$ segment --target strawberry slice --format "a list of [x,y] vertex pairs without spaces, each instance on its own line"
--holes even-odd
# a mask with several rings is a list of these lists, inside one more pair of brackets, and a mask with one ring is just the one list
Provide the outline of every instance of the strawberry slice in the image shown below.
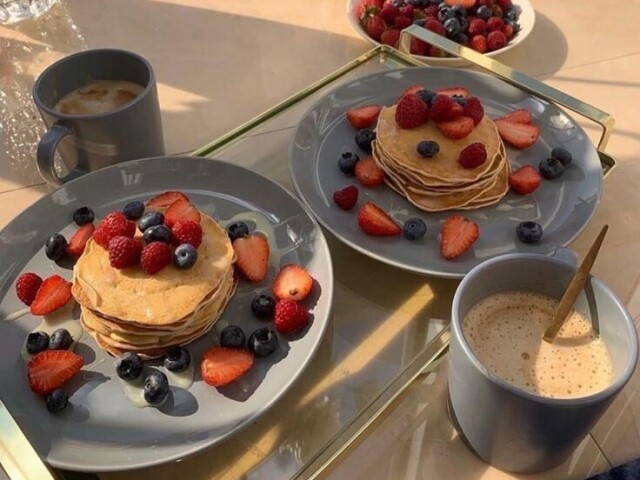
[[27,373],[30,389],[34,392],[44,396],[49,394],[54,390],[59,388],[76,374],[82,367],[84,363],[83,358],[79,355],[69,350],[45,350],[32,357],[28,364]]
[[291,300],[300,301],[307,297],[311,291],[313,286],[313,279],[309,273],[300,266],[295,264],[288,264],[281,269],[274,280],[272,288],[275,298],[279,300]]
[[366,234],[374,236],[393,236],[400,235],[401,231],[400,227],[389,215],[376,205],[370,202],[366,202],[358,213],[357,220],[360,227]]
[[91,237],[95,230],[95,226],[91,222],[80,227],[74,234],[71,238],[67,246],[67,254],[78,257],[83,253],[87,242]]
[[363,158],[356,163],[355,172],[356,177],[363,186],[368,187],[375,187],[384,183],[385,173],[377,164],[375,160],[372,156],[368,156]]
[[514,123],[525,124],[532,124],[532,116],[530,112],[526,109],[517,109],[496,120],[502,120]]
[[71,288],[72,284],[58,275],[53,275],[45,279],[37,293],[33,302],[30,307],[30,312],[34,315],[45,315],[54,311],[65,305],[71,298]]
[[445,3],[450,6],[454,6],[459,5],[466,9],[469,9],[474,7],[476,3],[476,0],[445,0]]
[[454,120],[438,123],[437,126],[442,133],[447,137],[453,139],[462,139],[469,135],[473,130],[474,126],[474,122],[471,118],[462,116]]
[[185,199],[180,198],[173,202],[165,213],[165,224],[170,228],[179,220],[190,220],[199,223],[201,219],[200,213],[195,206]]
[[404,92],[399,96],[398,101],[403,97],[406,95],[412,94],[416,94],[418,92],[425,89],[424,88],[424,87],[420,85],[413,85],[404,90]]
[[347,211],[352,209],[356,204],[358,199],[359,193],[358,189],[355,185],[351,185],[335,192],[334,191],[333,198],[334,202],[343,210]]
[[381,106],[372,104],[373,105],[366,105],[349,109],[346,113],[347,119],[355,128],[360,129],[367,128],[373,125],[376,121],[381,110]]
[[446,219],[442,227],[440,243],[440,253],[445,259],[450,260],[457,258],[470,248],[479,237],[479,229],[477,224],[459,215],[455,215]]
[[469,96],[469,92],[466,88],[459,86],[455,87],[453,87],[437,89],[436,92],[437,93],[445,95],[450,96],[450,97],[455,95],[465,97],[465,98]]
[[526,195],[531,193],[537,189],[541,182],[541,177],[538,171],[531,166],[527,165],[522,167],[510,174],[509,179],[509,184],[512,190],[521,195]]
[[270,251],[269,245],[266,239],[260,235],[253,234],[238,238],[233,242],[233,246],[236,256],[236,265],[245,278],[252,282],[260,282],[266,277],[268,270],[268,263]]
[[146,207],[153,207],[157,208],[162,207],[169,207],[171,204],[180,199],[184,200],[188,202],[190,201],[188,197],[183,193],[179,191],[168,191],[153,197],[146,202]]
[[503,120],[496,120],[495,124],[502,140],[511,146],[518,149],[524,149],[534,144],[539,137],[540,131],[537,126],[530,124],[524,124],[514,123]]
[[224,386],[234,381],[250,369],[254,361],[254,357],[249,351],[237,348],[219,347],[211,347],[204,353],[201,365],[201,374],[202,378],[208,385],[216,387]]

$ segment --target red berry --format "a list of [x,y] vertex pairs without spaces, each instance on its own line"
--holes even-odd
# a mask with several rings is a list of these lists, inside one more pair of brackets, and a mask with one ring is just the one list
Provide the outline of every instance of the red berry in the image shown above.
[[45,315],[54,311],[65,305],[72,298],[71,287],[72,283],[67,281],[59,275],[52,275],[44,280],[41,286],[38,290],[34,299],[30,307],[31,314],[36,315]]
[[394,24],[393,22],[394,27],[400,30],[404,29],[413,24],[413,21],[411,17],[405,16],[399,16],[394,20]]
[[384,183],[385,174],[384,170],[380,168],[375,160],[371,155],[360,160],[356,163],[355,172],[356,177],[361,184],[366,187],[375,187]]
[[437,34],[442,36],[446,36],[446,30],[444,26],[437,19],[429,17],[425,23],[424,28]]
[[425,56],[429,53],[429,49],[430,45],[423,41],[413,36],[410,43],[410,53],[414,55]]
[[378,16],[373,16],[365,19],[365,30],[368,35],[375,40],[379,40],[386,27],[383,19]]
[[461,151],[458,161],[463,168],[472,169],[484,164],[487,158],[487,153],[485,147],[482,143],[477,142],[469,145]]
[[[78,257],[83,253],[85,248],[88,241],[92,236],[95,230],[95,226],[91,223],[87,223],[78,228],[67,244],[67,254]],[[134,230],[135,228],[135,224],[133,224]]]
[[501,30],[504,25],[504,21],[500,18],[496,17],[492,17],[488,19],[486,26],[487,30],[491,32],[492,31]]
[[143,246],[139,240],[130,238],[123,236],[117,236],[110,240],[108,247],[108,249],[110,264],[113,268],[120,269],[126,268],[135,265],[137,265],[140,259]]
[[438,12],[438,6],[436,5],[430,5],[424,10],[426,18],[427,17],[432,17],[437,18]]
[[201,216],[196,207],[188,201],[182,199],[178,199],[169,207],[165,214],[165,224],[170,228],[179,220],[190,220],[200,222]]
[[32,357],[28,364],[27,373],[30,388],[33,392],[43,396],[49,394],[54,390],[61,387],[77,373],[82,368],[84,361],[81,356],[69,350],[45,350]]
[[436,90],[436,93],[449,96],[449,97],[458,96],[465,97],[465,98],[469,96],[469,91],[465,87],[459,86],[440,88]]
[[413,18],[414,12],[415,10],[413,5],[409,4],[408,4],[399,8],[399,14],[400,16],[404,16],[409,18]]
[[537,189],[541,182],[541,177],[539,172],[531,166],[527,165],[520,168],[509,175],[509,185],[513,191],[521,195],[526,195],[531,193]]
[[494,0],[478,0],[477,3],[476,8],[480,7],[481,6],[486,6],[491,9],[494,5]]
[[254,361],[254,357],[252,353],[244,349],[239,348],[217,347],[210,347],[203,355],[201,366],[201,375],[204,382],[211,386],[220,387],[228,384],[234,381],[250,369]]
[[233,248],[236,255],[236,261],[235,265],[245,278],[252,282],[261,282],[266,278],[268,271],[268,264],[270,252],[269,242],[263,236],[256,234],[244,236],[233,241]]
[[391,3],[386,3],[380,11],[379,15],[388,25],[392,25],[396,17],[400,14],[398,8]]
[[476,35],[482,35],[485,33],[487,26],[484,20],[479,18],[475,18],[469,22],[468,33],[469,36],[472,37]]
[[381,35],[380,39],[380,43],[392,46],[397,46],[399,41],[401,32],[394,28],[392,28],[387,30]]
[[171,227],[171,233],[175,244],[183,244],[187,243],[192,245],[193,247],[198,248],[202,241],[202,235],[203,233],[201,225],[197,222],[190,220],[179,220]]
[[479,237],[479,229],[477,224],[464,218],[460,215],[455,215],[446,219],[442,226],[440,238],[440,253],[444,259],[451,260],[461,255],[471,247]]
[[189,198],[183,193],[179,191],[168,191],[153,197],[146,202],[146,207],[167,207],[180,198],[189,202]]
[[151,242],[143,248],[140,259],[140,265],[142,270],[149,275],[154,275],[160,271],[172,261],[172,250],[168,244],[160,242]]
[[301,301],[306,298],[313,288],[313,279],[309,273],[300,266],[296,264],[289,264],[282,267],[273,282],[272,288],[274,295],[277,300],[290,300]]
[[110,239],[120,235],[132,237],[131,226],[133,226],[133,231],[135,234],[135,224],[128,221],[123,213],[119,211],[115,211],[108,214],[98,225],[92,236],[93,240],[99,245],[107,250]]
[[498,5],[494,5],[492,9],[492,15],[495,17],[502,18],[503,16],[503,9]]
[[466,101],[464,109],[463,115],[472,119],[474,123],[474,125],[478,125],[484,117],[484,110],[482,105],[480,101],[477,97],[469,97]]
[[494,51],[504,47],[507,42],[505,35],[500,31],[493,31],[488,34],[487,40],[487,47],[489,51]]
[[335,192],[334,191],[333,198],[334,202],[343,210],[347,211],[353,208],[357,202],[359,191],[355,185],[351,185]]
[[474,126],[473,120],[464,116],[462,116],[456,119],[444,122],[441,122],[437,124],[438,129],[447,137],[455,140],[464,138],[470,134],[473,130]]
[[303,328],[306,326],[309,320],[309,313],[305,307],[294,300],[281,300],[276,304],[274,322],[277,331],[283,334],[287,334]]
[[524,109],[517,109],[496,120],[502,120],[513,123],[527,124],[531,124],[533,120],[531,114],[528,110],[523,108]]
[[31,305],[34,300],[39,289],[43,282],[42,278],[34,273],[29,272],[20,275],[17,279],[15,284],[16,294],[20,301],[29,306]]
[[402,231],[400,227],[386,212],[376,205],[368,201],[358,212],[357,221],[359,226],[366,234],[374,236],[399,236]]
[[495,3],[503,10],[505,10],[509,8],[512,4],[512,0],[495,0]]
[[396,107],[395,118],[396,122],[401,128],[408,129],[415,128],[425,123],[429,118],[429,107],[415,95],[404,95],[399,101]]
[[513,36],[514,32],[513,26],[509,24],[505,24],[502,28],[502,32],[505,36],[507,40],[508,40]]
[[475,50],[480,53],[485,53],[488,51],[487,44],[487,38],[482,35],[476,35],[472,37],[471,36],[470,44],[471,48]]
[[358,129],[369,128],[376,122],[381,110],[380,105],[374,104],[370,104],[351,108],[346,112],[346,116],[351,125]]
[[463,107],[453,100],[448,95],[438,94],[433,99],[431,104],[430,113],[431,119],[437,122],[449,121],[461,116],[463,113]]
[[529,147],[535,143],[540,134],[540,130],[536,125],[523,123],[514,123],[509,121],[498,119],[495,122],[499,135],[504,142],[517,149],[523,149]]

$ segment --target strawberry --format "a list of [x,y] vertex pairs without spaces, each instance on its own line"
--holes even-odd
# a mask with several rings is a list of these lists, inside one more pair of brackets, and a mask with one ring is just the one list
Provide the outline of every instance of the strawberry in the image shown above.
[[412,85],[404,90],[402,94],[398,99],[398,101],[404,97],[406,95],[414,95],[418,92],[425,89],[422,85]]
[[512,0],[495,0],[495,3],[503,10],[507,10],[512,4]]
[[463,115],[472,119],[476,127],[484,117],[484,109],[480,101],[477,97],[469,97],[466,101],[463,110]]
[[167,207],[179,199],[190,201],[188,197],[183,193],[179,191],[168,191],[153,197],[146,202],[146,207],[154,207],[156,208]]
[[410,17],[401,15],[401,16],[396,17],[393,23],[394,27],[400,30],[402,30],[413,24],[413,19]]
[[509,24],[505,24],[502,28],[501,30],[502,32],[505,36],[508,41],[514,34],[514,30],[513,26]]
[[383,0],[363,0],[355,6],[354,10],[354,14],[358,20],[362,23],[366,19],[374,15],[377,15],[382,7]]
[[43,282],[41,277],[34,273],[29,272],[20,275],[17,279],[15,284],[16,294],[19,300],[28,306],[32,304]]
[[474,7],[476,3],[476,0],[445,0],[445,3],[450,6],[453,6],[460,5],[466,9],[470,9]]
[[399,8],[399,15],[402,16],[409,17],[407,18],[413,19],[414,13],[415,13],[415,9],[413,5],[407,3]]
[[266,239],[260,235],[253,234],[244,237],[238,238],[233,242],[233,246],[236,256],[236,265],[245,278],[252,282],[259,282],[265,279],[268,272],[268,263],[270,251],[269,245]]
[[401,228],[389,215],[376,205],[368,201],[360,210],[358,213],[357,220],[360,227],[366,234],[374,236],[395,236],[401,234]]
[[426,56],[429,52],[430,45],[423,41],[413,36],[410,43],[410,53],[414,55]]
[[429,5],[428,7],[424,9],[425,17],[434,17],[434,18],[438,16],[438,10],[439,10],[437,5]]
[[196,222],[200,222],[201,216],[196,207],[188,201],[183,199],[178,199],[170,205],[165,214],[165,224],[170,228],[179,220],[191,220]]
[[279,333],[286,334],[299,330],[305,327],[309,320],[309,313],[306,308],[294,300],[281,300],[276,304],[274,321],[276,329]]
[[501,31],[497,30],[498,31],[493,31],[488,34],[487,39],[487,45],[488,51],[494,51],[502,48],[506,45],[507,41],[506,37]]
[[59,275],[53,275],[45,279],[37,292],[33,301],[30,307],[31,314],[36,315],[45,315],[54,311],[65,305],[71,298],[71,282],[67,281]]
[[211,386],[218,387],[222,387],[234,381],[244,374],[252,367],[254,360],[254,356],[249,351],[237,348],[221,347],[211,347],[204,353],[201,365],[201,375],[204,382]]
[[429,107],[415,95],[404,95],[399,101],[396,107],[395,116],[396,123],[403,129],[409,129],[417,127],[425,123],[429,118]]
[[378,16],[368,16],[363,22],[365,31],[372,39],[376,40],[380,40],[382,34],[386,28],[384,21]]
[[372,156],[368,156],[358,161],[355,168],[355,173],[356,177],[361,184],[366,187],[375,187],[384,183],[385,173],[377,164],[375,160]]
[[430,118],[436,122],[440,122],[452,120],[462,116],[464,110],[463,107],[446,95],[438,94],[432,99],[430,113]]
[[513,123],[505,120],[496,120],[495,124],[502,140],[511,146],[518,149],[526,148],[534,144],[538,138],[540,133],[539,129],[537,126],[530,124]]
[[379,15],[388,25],[392,25],[396,17],[400,15],[399,9],[392,3],[385,3],[380,11]]
[[513,191],[521,195],[526,195],[531,193],[537,189],[541,182],[541,176],[537,170],[531,166],[527,165],[520,168],[509,175],[509,185]]
[[363,129],[372,126],[376,121],[381,110],[381,106],[372,104],[352,108],[346,111],[346,116],[351,125],[358,129]]
[[142,250],[140,257],[140,266],[143,271],[149,275],[153,275],[157,273],[172,262],[173,253],[170,246],[164,242],[155,241],[146,245]]
[[119,211],[115,211],[108,214],[98,225],[92,235],[93,240],[99,245],[107,250],[109,241],[116,236],[122,235],[132,237],[135,232],[135,224],[128,221],[122,212]]
[[500,31],[504,25],[504,21],[500,18],[496,17],[492,17],[487,20],[486,27],[489,32],[496,31]]
[[27,375],[30,389],[35,393],[44,396],[50,394],[54,390],[59,388],[76,374],[82,368],[84,361],[81,356],[69,350],[46,350],[37,354],[30,359],[27,369]]
[[202,241],[202,237],[203,233],[201,225],[197,222],[190,220],[178,220],[171,228],[172,239],[174,243],[178,245],[187,243],[190,244],[197,249],[200,245]]
[[446,30],[442,23],[439,22],[436,18],[428,17],[425,23],[424,28],[437,34],[442,36],[446,36]]
[[502,120],[513,123],[528,124],[532,124],[532,117],[530,112],[526,109],[517,109],[496,120]]
[[491,9],[494,5],[494,0],[478,0],[476,7],[485,6],[486,6]]
[[67,254],[78,257],[83,253],[87,242],[92,236],[95,230],[95,226],[91,223],[87,223],[80,227],[74,234],[71,238],[67,245]]
[[471,38],[470,43],[470,47],[480,53],[485,53],[488,51],[487,44],[487,38],[482,35],[476,35]]
[[347,211],[352,209],[355,205],[357,203],[359,191],[355,185],[351,185],[335,192],[334,191],[333,198],[334,202],[343,210]]
[[313,286],[313,279],[309,273],[300,266],[295,264],[289,264],[282,267],[274,280],[272,287],[274,295],[277,300],[291,300],[300,301],[307,297],[311,291]]
[[458,160],[460,164],[463,168],[472,169],[484,164],[487,158],[487,153],[484,145],[480,142],[476,142],[469,145],[462,150],[459,156]]
[[388,45],[395,47],[397,46],[400,38],[401,32],[396,29],[392,28],[384,31],[380,38],[380,43]]
[[450,260],[456,258],[461,255],[473,245],[479,236],[479,229],[477,224],[459,215],[455,215],[446,219],[441,229],[440,248],[440,252],[443,258]]
[[110,240],[108,248],[109,258],[110,264],[113,268],[120,269],[126,268],[135,265],[137,265],[140,260],[143,247],[142,243],[138,239],[134,239],[123,236],[117,236]]
[[444,95],[451,97],[455,95],[465,97],[465,98],[469,96],[469,92],[466,88],[459,86],[455,87],[436,89],[436,93]]
[[486,23],[483,19],[475,18],[469,22],[468,33],[469,36],[472,37],[476,35],[483,35],[486,30]]
[[454,120],[438,123],[437,126],[442,133],[447,137],[453,139],[460,139],[464,138],[470,134],[474,128],[474,124],[472,119],[463,116]]

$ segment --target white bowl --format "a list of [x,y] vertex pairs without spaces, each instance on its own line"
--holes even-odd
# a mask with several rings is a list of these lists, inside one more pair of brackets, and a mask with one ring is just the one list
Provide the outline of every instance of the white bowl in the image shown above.
[[[513,0],[513,3],[521,8],[521,14],[518,21],[521,27],[521,29],[509,42],[506,46],[498,50],[486,53],[487,56],[494,57],[502,54],[516,47],[526,39],[533,29],[535,22],[535,12],[529,0]],[[448,67],[460,67],[469,65],[469,62],[457,57],[450,57],[446,58],[440,57],[430,57],[413,55],[413,57],[430,65]],[[375,46],[380,45],[380,43],[368,36],[353,13],[355,7],[361,0],[347,0],[346,5],[346,11],[348,19],[355,30],[365,39]]]

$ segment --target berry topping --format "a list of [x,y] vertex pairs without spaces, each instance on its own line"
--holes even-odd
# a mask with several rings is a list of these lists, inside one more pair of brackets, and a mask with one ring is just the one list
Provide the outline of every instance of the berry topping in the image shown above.
[[394,47],[398,44],[401,34],[400,30],[395,28],[391,28],[384,31],[380,38],[380,43],[382,44],[389,45]]
[[36,354],[48,348],[50,339],[49,335],[43,331],[37,331],[29,334],[27,338],[26,345],[26,349],[29,354]]
[[158,211],[152,211],[143,215],[138,223],[138,229],[144,233],[148,229],[152,227],[159,226],[164,226],[165,219],[164,214]]
[[438,154],[440,149],[438,143],[434,141],[420,141],[417,146],[417,153],[421,156],[425,158],[431,158]]
[[377,164],[375,160],[372,156],[367,156],[356,163],[355,172],[356,177],[361,184],[366,187],[375,187],[384,183],[385,173]]
[[484,164],[487,158],[487,153],[484,145],[479,142],[470,144],[461,151],[458,161],[463,168],[472,169]]
[[367,152],[371,152],[372,148],[372,143],[376,138],[376,133],[371,129],[363,129],[356,132],[355,137],[355,142],[359,148]]
[[462,117],[452,120],[439,123],[436,125],[442,133],[447,137],[453,139],[461,139],[466,137],[473,131],[474,125],[473,120],[467,117]]
[[173,263],[177,268],[182,269],[188,269],[194,266],[197,260],[198,256],[197,249],[192,245],[188,243],[185,243],[178,246],[175,250],[173,254]]
[[516,234],[518,238],[521,242],[529,244],[538,243],[542,239],[543,231],[541,225],[535,222],[531,221],[526,221],[519,224],[516,229]]
[[229,325],[222,330],[220,334],[220,344],[222,347],[235,348],[245,348],[246,338],[243,330],[238,326],[233,325]]
[[508,122],[520,124],[532,124],[532,116],[530,112],[526,109],[517,109],[496,120],[502,120]]
[[457,87],[452,87],[437,89],[435,93],[448,96],[450,97],[455,96],[469,97],[469,92],[466,88],[459,86],[455,86]]
[[253,354],[246,350],[233,348],[219,347],[212,347],[204,353],[201,365],[201,375],[203,380],[209,385],[216,387],[224,386],[234,381],[250,369],[254,362],[254,358]]
[[276,305],[274,322],[277,331],[283,334],[287,334],[301,329],[305,327],[309,320],[309,313],[303,305],[293,300],[280,300]]
[[[428,30],[433,32],[439,35],[444,36],[446,35],[446,30],[442,24],[438,19],[429,17],[426,21],[424,27]],[[435,56],[431,52],[430,53],[431,56]]]
[[167,377],[162,371],[154,370],[145,378],[143,386],[143,396],[145,401],[149,404],[155,406],[161,405],[166,399],[169,393],[169,383]]
[[511,146],[518,149],[526,148],[534,144],[538,138],[540,133],[539,129],[536,125],[515,123],[503,120],[496,120],[495,124],[502,140]]
[[489,32],[496,31],[501,31],[503,26],[504,26],[504,21],[500,18],[496,17],[492,17],[487,20],[487,29]]
[[123,380],[130,381],[136,380],[141,374],[145,365],[139,355],[133,352],[127,352],[116,359],[115,365],[117,376]]
[[446,95],[437,94],[433,99],[431,103],[430,118],[436,122],[442,122],[456,119],[462,115],[464,110],[463,107]]
[[286,299],[300,301],[307,297],[313,286],[313,279],[309,273],[300,266],[295,264],[289,264],[282,267],[275,278],[272,287],[274,295],[277,300],[282,300]]
[[268,263],[270,251],[269,245],[266,239],[260,235],[253,234],[242,238],[236,239],[233,243],[233,248],[236,254],[236,265],[244,277],[252,282],[259,282],[265,279],[268,272]]
[[191,220],[179,220],[172,226],[171,231],[172,236],[175,242],[179,244],[187,243],[192,245],[193,247],[198,248],[202,241],[202,228],[199,223]]
[[468,32],[471,37],[478,35],[483,35],[486,30],[486,23],[484,19],[480,18],[473,18],[469,23]]
[[471,37],[470,43],[470,47],[480,53],[487,53],[488,49],[486,37],[482,35],[475,35]]
[[264,327],[266,328],[261,328],[255,331],[249,336],[248,343],[248,348],[256,357],[261,358],[265,357],[273,353],[277,349],[278,343],[277,334],[272,329]]
[[93,222],[95,216],[93,210],[90,208],[85,206],[77,209],[73,214],[73,221],[79,226],[81,226]]
[[417,92],[416,91],[416,96],[422,100],[423,102],[429,106],[431,106],[431,103],[437,94],[434,92],[430,90],[424,89],[422,89]]
[[110,264],[113,268],[122,269],[138,264],[140,260],[143,247],[142,243],[138,239],[134,239],[123,236],[118,236],[111,239],[108,246],[108,251]]
[[539,169],[540,173],[545,179],[550,180],[556,179],[560,177],[564,172],[564,167],[562,163],[558,160],[554,158],[548,158],[541,161],[539,165]]
[[135,223],[127,221],[127,220],[123,213],[119,211],[115,211],[108,214],[98,225],[92,236],[93,239],[97,244],[106,249],[108,248],[109,241],[113,238],[120,235],[132,238],[135,233]]
[[45,315],[54,311],[65,305],[71,298],[71,283],[58,275],[52,275],[44,280],[31,305],[30,310],[33,315]]
[[34,300],[39,289],[43,281],[41,277],[34,273],[28,272],[22,274],[17,278],[15,286],[16,290],[16,294],[19,300],[28,306],[30,306]]
[[179,199],[172,203],[166,212],[165,217],[165,222],[167,226],[171,228],[178,220],[190,220],[199,223],[201,218],[200,213],[194,205],[183,199]]
[[191,356],[189,351],[183,347],[178,347],[173,348],[169,350],[164,358],[163,363],[165,367],[168,370],[172,372],[181,372],[187,369],[191,362]]
[[66,350],[47,350],[39,353],[32,357],[28,364],[27,373],[30,389],[35,393],[42,395],[47,395],[59,388],[76,374],[82,367],[84,363],[83,358],[72,351]]
[[572,162],[572,156],[570,152],[565,149],[561,147],[555,147],[551,153],[551,157],[559,161],[566,166]]
[[401,128],[408,129],[415,128],[425,123],[429,118],[429,107],[419,98],[415,95],[404,95],[397,104],[395,114],[395,121]]
[[425,223],[422,219],[415,217],[409,219],[404,223],[402,231],[404,237],[409,240],[413,241],[418,240],[424,237],[427,231],[427,227]]
[[416,95],[424,89],[425,88],[421,85],[417,84],[409,87],[405,89],[398,99],[398,101],[403,97],[406,95]]
[[86,244],[93,234],[95,227],[92,223],[88,223],[78,228],[78,229],[71,238],[68,244],[66,249],[66,253],[72,256],[79,257],[84,251]]
[[61,389],[55,389],[47,396],[46,401],[46,406],[47,410],[51,413],[55,413],[59,412],[63,410],[67,407],[69,398],[67,394]]
[[477,97],[469,97],[465,102],[463,115],[472,119],[474,123],[474,125],[478,125],[484,116],[484,109],[480,101]]
[[144,213],[145,209],[144,203],[140,201],[133,201],[126,204],[122,210],[123,213],[127,219],[132,221],[140,219]]
[[144,247],[141,253],[140,260],[140,266],[143,271],[149,275],[153,275],[159,272],[166,266],[171,263],[173,255],[170,247],[166,243],[158,242],[152,242]]
[[501,30],[507,40],[507,41],[514,35],[515,31],[514,27],[510,24],[508,23],[504,25],[503,25]]
[[259,295],[252,300],[251,307],[252,312],[254,316],[260,319],[269,319],[273,318],[275,310],[276,303],[274,298],[270,296],[264,295]]
[[401,231],[400,227],[389,215],[376,205],[370,202],[366,202],[358,213],[357,220],[359,226],[366,234],[374,236],[393,236],[400,235]]
[[363,105],[365,106],[355,107],[348,110],[347,109],[346,116],[351,125],[358,129],[368,128],[375,124],[375,123],[382,108],[378,105]]
[[367,34],[375,40],[380,40],[381,36],[384,31],[386,27],[384,21],[378,16],[368,16],[363,21],[363,25]]
[[410,53],[414,55],[426,56],[428,54],[430,45],[426,43],[418,38],[412,37],[410,43]]
[[347,211],[352,209],[356,205],[358,198],[359,191],[355,185],[351,185],[335,192],[334,191],[333,198],[334,202],[343,210]]
[[379,14],[382,19],[388,24],[393,24],[396,17],[400,15],[399,8],[392,3],[385,3],[381,9]]
[[74,340],[69,331],[63,328],[56,330],[51,334],[49,344],[49,350],[68,350],[72,345]]
[[163,224],[161,225],[155,225],[147,228],[144,232],[143,236],[145,243],[150,243],[154,241],[157,241],[165,243],[170,243],[172,239],[171,230]]
[[183,193],[179,191],[167,191],[156,196],[147,201],[146,206],[155,208],[168,207],[177,200],[180,199],[187,201],[187,202],[191,200]]
[[521,195],[526,195],[535,191],[539,186],[541,182],[541,177],[537,170],[528,165],[520,168],[509,175],[509,185],[513,191]]
[[487,47],[489,51],[493,51],[502,48],[506,45],[507,41],[506,37],[501,30],[497,30],[489,33],[487,37]]
[[455,215],[446,219],[442,227],[440,243],[440,252],[443,258],[449,260],[457,258],[471,247],[479,237],[479,232],[478,225],[470,221],[459,215]]
[[241,238],[249,235],[249,229],[247,225],[243,222],[235,222],[227,227],[227,233],[231,242],[234,242],[237,238]]
[[341,154],[341,156],[338,161],[338,165],[341,172],[347,175],[355,175],[355,167],[359,160],[359,156],[356,154],[348,151]]
[[56,261],[62,258],[66,254],[67,244],[67,240],[62,234],[58,233],[53,233],[47,240],[45,244],[45,253],[47,257],[51,260]]

